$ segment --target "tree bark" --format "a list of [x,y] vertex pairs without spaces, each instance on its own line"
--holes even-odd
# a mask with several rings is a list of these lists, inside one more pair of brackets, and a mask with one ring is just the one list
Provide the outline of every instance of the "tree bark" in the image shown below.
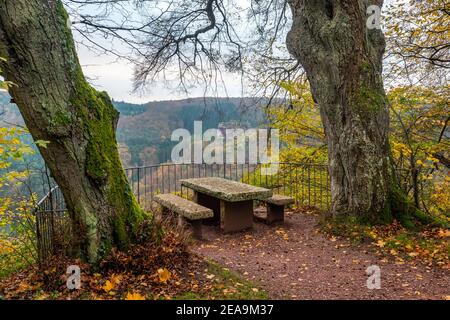
[[71,32],[68,26],[68,16],[60,0],[0,0],[0,55],[8,60],[0,64],[6,79],[16,84],[9,90],[22,114],[29,131],[35,140],[50,141],[47,147],[39,149],[55,180],[63,192],[73,225],[75,253],[93,263],[109,252],[112,247],[124,248],[133,240],[138,223],[142,220],[144,214],[137,203],[130,188],[119,158],[115,133],[119,113],[115,110],[109,97],[105,92],[97,92],[87,83],[80,67]]
[[390,205],[390,194],[393,189],[393,178],[388,137],[389,127],[389,111],[382,78],[382,61],[385,45],[383,33],[377,29],[367,29],[366,24],[366,8],[373,3],[382,6],[382,1],[354,0],[288,0],[293,16],[293,26],[287,37],[288,51],[297,58],[306,71],[314,99],[319,106],[328,144],[329,164],[331,178],[332,210],[336,214],[377,215],[386,211]]

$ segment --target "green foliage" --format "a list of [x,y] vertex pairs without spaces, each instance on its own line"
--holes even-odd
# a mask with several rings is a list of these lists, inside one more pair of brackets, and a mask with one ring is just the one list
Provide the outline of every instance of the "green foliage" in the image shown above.
[[37,257],[35,246],[34,221],[34,216],[30,213],[34,202],[26,198],[22,200],[15,199],[14,206],[9,208],[3,212],[3,216],[0,216],[0,223],[3,223],[11,217],[15,217],[12,222],[11,220],[7,226],[0,226],[0,278],[5,277],[13,273],[35,264]]
[[[20,195],[17,190],[29,174],[28,170],[20,171],[14,170],[14,163],[21,162],[25,155],[33,153],[33,149],[28,145],[22,143],[21,137],[27,133],[25,130],[17,128],[8,128],[0,127],[0,194],[4,194],[0,199],[0,278],[31,264],[35,261],[36,255],[34,243],[34,216],[32,213],[32,208],[36,200],[34,195],[28,196]],[[5,189],[12,190],[16,190],[16,193],[10,192],[8,196],[4,191]]]
[[390,137],[392,154],[395,165],[404,177],[404,189],[411,190],[409,196],[418,198],[420,207],[427,215],[419,212],[415,214],[420,220],[439,221],[449,224],[450,220],[450,180],[447,167],[441,163],[437,156],[449,159],[450,155],[449,151],[450,141],[447,133],[450,117],[450,106],[448,102],[448,93],[449,87],[428,88],[416,86],[393,88],[388,95],[391,106],[391,133]]
[[271,189],[276,193],[288,195],[294,198],[296,206],[312,206],[324,210],[329,210],[331,202],[330,184],[327,166],[323,164],[307,163],[301,163],[285,164],[283,163],[279,165],[279,169],[277,173],[273,175],[262,175],[260,167],[249,174],[245,174],[241,180],[243,182],[262,187]]
[[[318,108],[313,101],[309,86],[306,82],[293,82],[291,83],[283,83],[282,87],[291,95],[290,105],[288,109],[275,105],[267,110],[271,128],[279,129],[282,146],[280,157],[281,164],[276,175],[261,175],[260,167],[249,175],[245,174],[241,181],[271,189],[276,193],[281,193],[292,196],[298,206],[312,206],[328,211],[331,201],[328,172],[326,164],[328,158],[325,137]],[[283,163],[295,163],[294,165]]]
[[281,140],[284,145],[280,158],[282,162],[302,162],[325,163],[328,158],[324,132],[318,107],[313,100],[308,83],[304,82],[294,82],[292,83],[285,83],[281,86],[291,95],[290,104],[288,109],[275,105],[268,110],[268,116],[272,127],[280,130]]

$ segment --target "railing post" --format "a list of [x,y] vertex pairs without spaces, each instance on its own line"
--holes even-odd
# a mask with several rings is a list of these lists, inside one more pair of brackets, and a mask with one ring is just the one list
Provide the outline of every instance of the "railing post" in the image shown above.
[[310,165],[308,165],[308,174],[307,172],[308,176],[308,205],[311,205],[311,175],[310,170],[311,172],[310,168],[311,169]]
[[140,168],[137,168],[137,192],[138,204],[142,204],[140,202]]

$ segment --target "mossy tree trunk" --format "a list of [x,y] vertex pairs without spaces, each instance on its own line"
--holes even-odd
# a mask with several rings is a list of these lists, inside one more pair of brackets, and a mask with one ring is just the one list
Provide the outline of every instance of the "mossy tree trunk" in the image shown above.
[[73,224],[75,253],[91,262],[95,262],[110,251],[112,247],[124,248],[133,240],[137,225],[143,217],[143,212],[138,205],[132,193],[119,158],[115,132],[119,115],[106,93],[96,91],[87,83],[80,67],[71,32],[68,26],[68,16],[60,0],[0,0],[0,55],[8,60],[1,63],[5,78],[15,84],[9,91],[19,107],[28,128],[34,139],[49,141],[48,146],[40,151],[54,178],[63,192]]
[[382,7],[382,1],[354,0],[325,0],[321,1],[299,0],[288,0],[293,16],[293,25],[287,39],[288,50],[300,61],[306,71],[315,101],[319,106],[328,144],[329,164],[331,177],[332,209],[334,213],[381,217],[384,212],[390,215],[393,206],[399,209],[398,204],[393,204],[391,200],[397,201],[400,196],[390,159],[389,136],[389,111],[382,78],[382,62],[385,45],[383,33],[378,29],[368,29],[366,25],[367,15],[366,10],[369,5],[376,4]]

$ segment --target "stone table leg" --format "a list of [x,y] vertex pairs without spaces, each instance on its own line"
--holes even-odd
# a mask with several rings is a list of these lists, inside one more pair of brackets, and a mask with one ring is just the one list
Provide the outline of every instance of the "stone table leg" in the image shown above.
[[210,221],[214,222],[219,223],[220,219],[220,200],[216,198],[210,196],[196,191],[194,191],[194,196],[193,201],[197,203],[198,204],[210,209],[214,211],[214,217],[211,219],[205,219],[205,221]]
[[225,232],[231,232],[245,230],[253,227],[253,200],[237,202],[229,202],[221,200],[220,203],[220,207],[221,229]]
[[266,221],[269,225],[270,224],[277,222],[281,222],[280,223],[284,222],[284,210],[285,206],[283,204],[282,206],[278,205],[271,204],[267,204],[267,216]]
[[178,227],[182,228],[186,226],[186,224],[190,225],[192,229],[192,234],[195,239],[199,240],[203,240],[203,230],[202,226],[203,224],[201,219],[199,220],[190,220],[185,218],[180,215],[178,217]]
[[199,240],[203,240],[202,224],[202,220],[193,220],[189,221],[192,227],[194,239],[195,238]]

